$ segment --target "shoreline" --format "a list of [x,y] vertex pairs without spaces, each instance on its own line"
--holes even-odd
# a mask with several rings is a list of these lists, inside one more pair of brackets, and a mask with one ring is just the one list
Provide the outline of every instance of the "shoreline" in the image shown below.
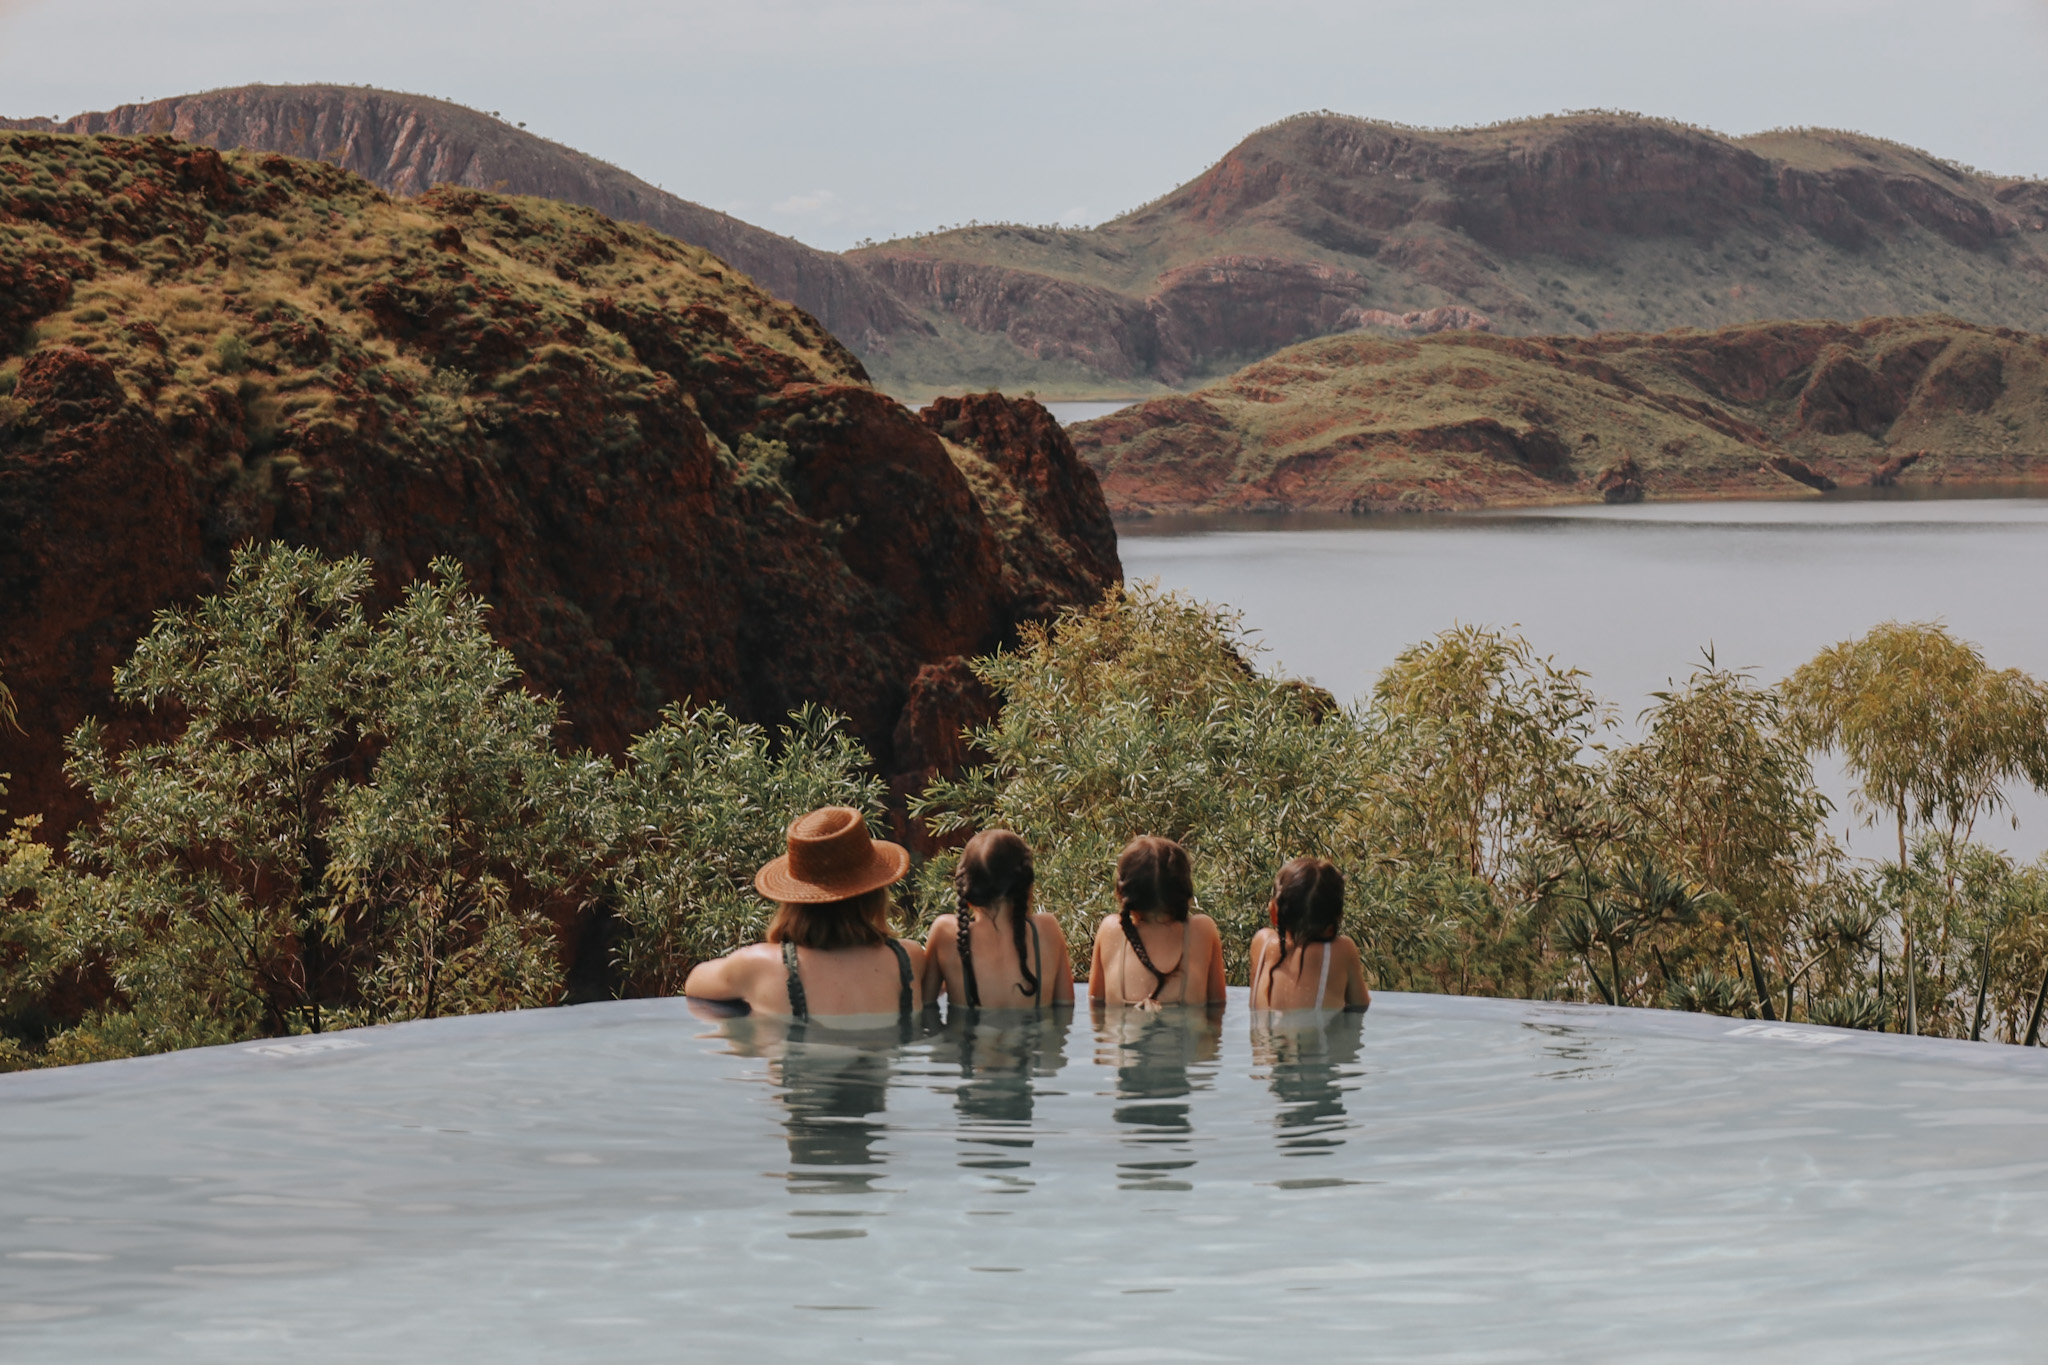
[[1349,526],[1411,524],[1434,518],[1456,518],[1548,508],[1659,506],[1745,502],[1770,503],[1832,503],[1974,501],[2048,496],[2048,467],[2029,477],[1953,477],[1876,486],[1856,484],[1823,491],[1804,487],[1740,487],[1691,491],[1675,496],[1649,496],[1621,502],[1559,490],[1559,496],[1479,499],[1469,502],[1341,507],[1274,505],[1221,506],[1199,503],[1141,508],[1110,506],[1119,536],[1169,524],[1184,528],[1219,522],[1288,522],[1296,525],[1271,525],[1270,529],[1319,529],[1337,529]]

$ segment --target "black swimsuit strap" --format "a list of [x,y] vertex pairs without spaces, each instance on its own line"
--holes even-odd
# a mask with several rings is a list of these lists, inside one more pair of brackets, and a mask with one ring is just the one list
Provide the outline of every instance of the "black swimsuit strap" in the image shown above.
[[906,1045],[912,1040],[914,1005],[912,966],[907,951],[899,940],[892,938],[888,942],[898,961],[900,982],[899,997],[899,1029],[900,1041]]
[[912,965],[908,954],[900,940],[892,938],[887,942],[898,960],[900,981],[899,1002],[899,1014],[906,1019],[914,1012],[913,983]]
[[785,940],[782,944],[782,954],[786,972],[786,982],[792,1016],[798,1020],[808,1020],[807,1000],[798,967],[797,946],[793,941]]

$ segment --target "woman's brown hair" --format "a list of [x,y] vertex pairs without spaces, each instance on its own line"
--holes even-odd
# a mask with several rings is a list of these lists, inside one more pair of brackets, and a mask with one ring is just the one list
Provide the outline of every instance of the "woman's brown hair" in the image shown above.
[[883,945],[895,938],[890,922],[891,898],[887,886],[837,901],[806,903],[781,903],[765,934],[767,943],[792,942],[799,947],[820,950]]
[[971,1008],[980,1006],[978,983],[973,966],[971,933],[975,906],[987,908],[993,917],[1003,908],[1009,909],[1021,980],[1016,989],[1035,1002],[1041,982],[1027,960],[1026,941],[1036,867],[1030,849],[1023,839],[1007,829],[996,829],[980,832],[964,847],[953,881],[959,901],[957,942],[963,970],[966,999],[964,1003]]
[[1271,970],[1276,974],[1290,952],[1309,943],[1335,939],[1342,926],[1345,886],[1343,875],[1329,860],[1301,856],[1284,865],[1276,876],[1274,896],[1276,933],[1280,952]]
[[1190,861],[1184,849],[1175,841],[1155,836],[1139,836],[1128,843],[1118,860],[1116,890],[1121,928],[1130,947],[1156,981],[1149,999],[1156,1000],[1170,974],[1160,972],[1153,963],[1132,918],[1135,912],[1165,912],[1172,920],[1187,921],[1195,898]]

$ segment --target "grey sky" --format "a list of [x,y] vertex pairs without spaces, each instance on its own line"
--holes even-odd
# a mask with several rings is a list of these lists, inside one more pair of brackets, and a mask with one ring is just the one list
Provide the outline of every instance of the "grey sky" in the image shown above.
[[694,0],[374,0],[307,5],[291,0],[0,0],[0,113],[57,115],[243,82],[337,81],[410,89],[493,110],[685,195],[827,248],[974,218],[1098,222],[1197,173],[1256,125],[1315,107],[1427,125],[1470,124],[1569,108],[1623,107],[1742,133],[1790,123],[1847,127],[1904,141],[1995,171],[2048,175],[2048,0],[1431,0],[753,0],[711,5]]

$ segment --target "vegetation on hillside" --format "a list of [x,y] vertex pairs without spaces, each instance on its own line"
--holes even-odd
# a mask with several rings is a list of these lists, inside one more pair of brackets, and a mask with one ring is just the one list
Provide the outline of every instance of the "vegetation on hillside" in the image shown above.
[[[1031,634],[1019,651],[983,661],[978,671],[1005,703],[998,720],[975,736],[992,760],[963,779],[933,786],[922,809],[940,830],[1008,824],[1038,848],[1043,903],[1084,939],[1111,906],[1107,871],[1122,840],[1144,831],[1182,839],[1193,857],[1201,906],[1223,926],[1232,980],[1244,979],[1243,946],[1263,920],[1272,871],[1284,858],[1310,852],[1335,859],[1351,881],[1349,920],[1377,984],[1392,988],[1596,1001],[2026,1042],[2037,1038],[2048,973],[2048,865],[2021,867],[1970,840],[1977,823],[2000,803],[1998,777],[2048,785],[2048,690],[2015,674],[1995,672],[1938,627],[1893,625],[1825,654],[1779,689],[1705,658],[1684,682],[1656,695],[1628,743],[1577,674],[1533,655],[1518,637],[1462,626],[1407,650],[1360,703],[1343,710],[1308,686],[1247,668],[1250,645],[1231,615],[1143,588]],[[1849,859],[1828,834],[1829,804],[1813,786],[1811,748],[1835,738],[1883,819],[1898,775],[1872,756],[1856,706],[1943,737],[1989,722],[1973,757],[1959,758],[1931,738],[1911,747],[1903,863],[1871,865]],[[1875,698],[1854,680],[1827,691],[1837,655],[1874,650],[1910,661]],[[928,889],[944,884],[944,858],[922,871]]]
[[1100,473],[1112,510],[1126,515],[1169,510],[1407,511],[1600,500],[1798,494],[1810,488],[1928,482],[1968,483],[2036,477],[2048,455],[2048,339],[1941,318],[1891,318],[1851,325],[1807,322],[1758,323],[1713,331],[1534,339],[1451,332],[1418,339],[1348,336],[1301,343],[1194,393],[1144,403],[1075,428],[1075,446]]
[[613,912],[619,976],[637,991],[675,990],[688,963],[759,936],[767,910],[751,892],[752,871],[779,850],[788,813],[835,801],[880,813],[882,792],[862,749],[833,718],[806,709],[776,736],[715,709],[674,708],[618,762],[561,748],[559,705],[520,688],[518,669],[486,629],[487,610],[448,561],[377,619],[366,610],[370,565],[275,544],[239,552],[224,592],[162,616],[115,678],[119,700],[174,722],[166,740],[120,743],[95,719],[70,736],[71,777],[90,792],[98,816],[75,831],[62,858],[34,839],[34,818],[17,823],[0,869],[0,1060],[68,1062],[377,1022],[558,1003],[567,986],[564,930],[593,902]]
[[[1825,652],[1776,689],[1705,659],[1685,682],[1657,695],[1628,743],[1581,679],[1503,633],[1461,626],[1410,648],[1348,709],[1311,684],[1261,673],[1234,616],[1142,587],[1028,630],[1021,645],[975,665],[1003,706],[973,740],[988,762],[928,788],[917,808],[939,833],[1007,824],[1038,848],[1040,901],[1081,941],[1112,908],[1109,873],[1121,843],[1139,832],[1179,838],[1193,854],[1201,906],[1222,924],[1230,979],[1242,982],[1275,867],[1305,852],[1335,859],[1350,879],[1349,924],[1380,987],[1594,1001],[2017,1041],[2036,1039],[2048,990],[2048,866],[2022,867],[1971,840],[2011,779],[2048,787],[2048,687],[1985,662],[1938,627],[1889,625]],[[21,819],[0,851],[0,1062],[58,1064],[384,1021],[557,1003],[568,993],[571,962],[608,954],[617,990],[672,993],[691,963],[759,937],[769,910],[750,885],[795,814],[832,801],[880,815],[885,794],[862,749],[831,716],[805,709],[775,734],[712,709],[674,708],[619,761],[563,748],[556,702],[527,692],[455,564],[444,562],[381,615],[367,609],[368,564],[276,545],[239,551],[224,591],[161,617],[117,675],[119,700],[166,723],[161,739],[124,739],[95,719],[70,736],[71,772],[98,812],[56,853]],[[1808,757],[1819,746],[1843,753],[1874,819],[1897,823],[1898,859],[1858,864],[1832,842]],[[911,922],[949,906],[949,854],[926,861],[902,895]],[[591,906],[602,907],[600,938],[573,944],[565,931]]]

